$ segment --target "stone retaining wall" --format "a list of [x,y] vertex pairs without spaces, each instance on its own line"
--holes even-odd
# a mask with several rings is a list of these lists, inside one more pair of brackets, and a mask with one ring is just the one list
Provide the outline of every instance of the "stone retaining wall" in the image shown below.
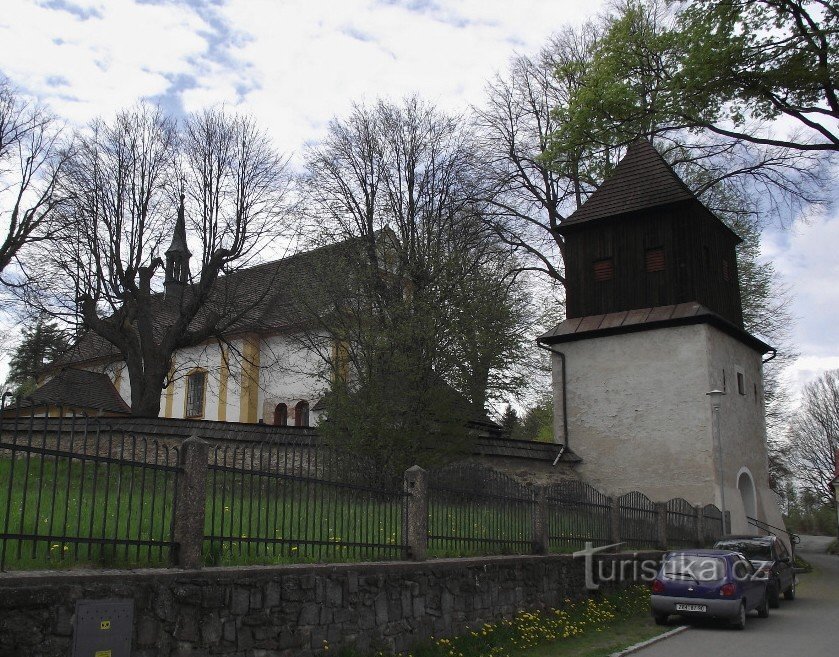
[[343,646],[354,646],[360,651],[409,649],[417,640],[460,634],[468,627],[512,616],[519,610],[561,607],[567,599],[586,597],[584,561],[565,555],[549,555],[356,564],[210,568],[196,571],[154,569],[131,571],[81,571],[0,574],[0,657],[67,657],[71,645],[75,600],[123,598],[134,599],[133,657],[226,655],[246,657],[283,657],[334,654]]

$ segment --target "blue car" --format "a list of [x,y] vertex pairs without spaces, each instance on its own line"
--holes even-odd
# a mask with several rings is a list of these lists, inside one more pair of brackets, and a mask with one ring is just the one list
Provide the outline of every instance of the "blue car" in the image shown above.
[[757,572],[749,560],[741,553],[728,550],[715,550],[698,549],[669,552],[665,554],[659,571],[652,585],[651,610],[656,623],[661,625],[666,624],[670,615],[677,615],[688,618],[720,619],[731,622],[738,629],[745,629],[747,613],[756,609],[760,618],[768,617],[769,604],[767,592],[767,579],[764,574]]

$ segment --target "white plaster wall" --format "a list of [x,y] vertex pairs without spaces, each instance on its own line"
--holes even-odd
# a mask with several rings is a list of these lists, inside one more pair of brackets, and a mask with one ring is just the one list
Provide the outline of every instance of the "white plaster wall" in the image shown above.
[[[721,397],[720,426],[726,506],[731,513],[732,531],[736,533],[753,532],[755,528],[748,525],[737,483],[738,475],[743,469],[747,469],[754,481],[758,519],[783,528],[783,523],[776,496],[769,486],[765,415],[763,404],[762,355],[730,336],[712,327],[707,327],[710,379],[709,383],[714,388],[723,390],[726,394]],[[737,371],[744,374],[744,395],[739,394],[737,382]],[[719,494],[715,504],[720,505]]]
[[[710,409],[707,397],[708,375],[707,345],[704,326],[686,326],[580,340],[555,346],[566,355],[568,403],[569,445],[583,460],[578,469],[583,478],[605,493],[616,495],[639,489],[654,500],[665,501],[673,497],[683,497],[694,504],[706,503],[714,485]],[[561,436],[561,389],[554,407],[560,410],[556,417],[555,435]],[[553,355],[555,378],[559,384],[560,357]]]
[[[783,528],[776,497],[769,488],[764,411],[762,405],[762,355],[712,326],[701,324],[587,339],[554,346],[566,355],[569,445],[583,460],[578,469],[582,477],[604,492],[615,495],[638,489],[657,502],[681,496],[693,504],[721,503],[716,445],[713,440],[711,403],[706,393],[715,388],[722,389],[725,371],[726,395],[721,399],[720,431],[722,438],[726,507],[731,513],[733,532],[756,531],[747,526],[736,475],[746,467],[754,480],[758,518]],[[561,358],[552,356],[556,439],[563,439]],[[746,395],[738,394],[736,372],[744,372]]]
[[[282,335],[274,335],[261,340],[260,360],[259,417],[266,423],[273,423],[273,411],[278,403],[286,403],[289,410],[289,424],[293,424],[293,406],[302,399],[308,402],[312,408],[322,396],[325,388],[325,382],[321,374],[324,363],[315,352],[305,346],[304,342],[292,336]],[[310,410],[310,425],[317,424],[320,418],[319,414]]]

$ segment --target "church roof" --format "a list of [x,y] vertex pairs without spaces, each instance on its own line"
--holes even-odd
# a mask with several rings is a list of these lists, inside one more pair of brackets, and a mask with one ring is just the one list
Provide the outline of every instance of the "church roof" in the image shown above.
[[693,302],[621,311],[612,313],[567,319],[561,322],[551,330],[537,338],[538,342],[545,344],[555,344],[583,339],[673,326],[706,323],[714,326],[760,353],[771,351],[772,347],[752,335],[701,304]]
[[106,374],[71,368],[65,368],[36,390],[32,394],[26,401],[28,405],[61,405],[68,408],[101,411],[106,413],[129,414],[131,410],[121,397]]
[[[237,270],[219,278],[191,326],[198,327],[211,311],[221,317],[222,334],[231,335],[253,332],[278,332],[299,327],[312,319],[313,308],[320,302],[318,295],[328,295],[337,261],[359,250],[358,240],[349,240],[303,252],[284,258]],[[100,360],[113,360],[120,356],[119,352],[111,343],[92,331],[87,331],[68,351],[52,365],[57,366]],[[176,320],[178,308],[161,293],[151,297],[156,326],[161,332]],[[183,299],[188,299],[191,289],[187,284]]]
[[625,155],[617,165],[610,176],[594,191],[580,208],[561,223],[563,227],[576,225],[593,220],[682,201],[697,200],[695,196],[653,146],[646,139],[636,141],[630,144]]

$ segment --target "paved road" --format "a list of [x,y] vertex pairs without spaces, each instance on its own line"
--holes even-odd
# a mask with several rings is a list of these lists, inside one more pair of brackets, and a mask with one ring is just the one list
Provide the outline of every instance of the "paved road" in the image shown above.
[[708,624],[692,624],[690,629],[635,653],[632,657],[707,657],[711,655],[736,655],[740,657],[762,657],[769,655],[812,657],[835,657],[839,652],[839,557],[825,554],[825,549],[830,540],[822,537],[802,537],[802,542],[798,547],[799,553],[815,567],[813,573],[799,575],[797,596],[796,600],[789,602],[782,599],[780,608],[771,610],[769,619],[759,619],[753,611],[750,615],[744,632]]

